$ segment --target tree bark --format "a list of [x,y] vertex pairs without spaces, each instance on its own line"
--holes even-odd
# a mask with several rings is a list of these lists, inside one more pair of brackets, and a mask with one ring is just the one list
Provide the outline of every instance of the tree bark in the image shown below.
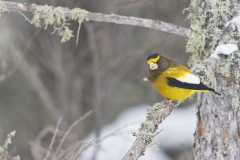
[[[198,120],[196,130],[194,136],[195,137],[194,146],[195,160],[240,160],[240,115],[239,104],[240,106],[239,68],[240,65],[239,50],[227,56],[223,56],[218,60],[209,58],[202,66],[194,66],[194,60],[202,60],[211,55],[219,44],[238,44],[239,34],[237,27],[232,24],[227,27],[226,23],[239,14],[239,2],[236,0],[218,0],[214,1],[208,0],[192,0],[190,7],[188,10],[190,14],[191,27],[195,33],[190,33],[189,42],[186,48],[194,52],[190,61],[190,64],[199,69],[199,75],[202,75],[202,79],[210,86],[216,89],[222,96],[216,96],[209,93],[202,93],[198,95],[197,114]],[[191,46],[194,40],[191,35],[196,34],[195,39],[205,43],[201,44],[196,44],[195,52]]]

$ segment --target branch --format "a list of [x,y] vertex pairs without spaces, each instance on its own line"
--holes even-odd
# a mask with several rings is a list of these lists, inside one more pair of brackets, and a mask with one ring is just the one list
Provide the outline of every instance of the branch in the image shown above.
[[[157,20],[146,19],[134,17],[121,16],[119,15],[111,14],[111,15],[99,13],[94,13],[88,12],[86,16],[87,21],[88,20],[102,22],[112,23],[119,24],[136,26],[148,28],[162,31],[175,34],[181,36],[186,37],[190,34],[190,29],[169,23],[164,22]],[[39,7],[40,5],[31,5],[19,3],[15,2],[3,1],[0,0],[0,3],[4,4],[8,10],[13,11],[23,11],[33,13],[35,12],[37,6]],[[71,18],[71,16],[70,12],[63,12],[66,18]]]
[[168,103],[167,101],[163,101],[160,103],[156,103],[148,109],[147,117],[146,121],[142,123],[138,133],[137,133],[135,142],[133,143],[131,147],[126,154],[122,160],[136,160],[142,155],[144,155],[144,152],[147,146],[152,147],[154,147],[154,143],[153,138],[156,134],[156,130],[158,129],[158,125],[174,110],[182,101],[172,101],[172,103]]

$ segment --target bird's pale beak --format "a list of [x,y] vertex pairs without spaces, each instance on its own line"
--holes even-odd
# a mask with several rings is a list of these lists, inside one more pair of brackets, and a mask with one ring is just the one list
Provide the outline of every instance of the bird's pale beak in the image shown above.
[[150,70],[154,70],[158,68],[158,67],[157,63],[152,62],[151,61],[149,65],[150,69]]

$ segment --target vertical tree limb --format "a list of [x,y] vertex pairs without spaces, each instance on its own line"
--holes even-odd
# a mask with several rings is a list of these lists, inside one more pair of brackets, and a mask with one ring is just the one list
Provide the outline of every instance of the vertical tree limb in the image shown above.
[[[199,95],[197,108],[198,108],[197,116],[198,118],[197,127],[195,133],[194,147],[195,159],[198,160],[240,160],[240,136],[239,132],[240,122],[240,112],[239,107],[240,103],[239,99],[240,95],[240,89],[239,84],[240,80],[238,74],[240,70],[240,61],[239,50],[227,56],[222,56],[218,61],[210,60],[202,64],[208,67],[203,67],[199,70],[199,74],[205,76],[204,81],[217,90],[221,95],[220,97],[204,94]],[[198,59],[202,60],[214,53],[217,46],[223,44],[234,44],[238,45],[240,39],[235,36],[240,34],[234,25],[226,26],[226,23],[236,16],[240,14],[239,5],[239,1],[235,0],[216,1],[204,0],[197,1],[193,0],[188,10],[190,12],[189,17],[191,21],[191,26],[194,27],[194,33],[190,33],[190,36],[187,48],[193,51],[193,55],[190,63],[195,65],[194,61]],[[220,51],[222,54],[224,51]]]

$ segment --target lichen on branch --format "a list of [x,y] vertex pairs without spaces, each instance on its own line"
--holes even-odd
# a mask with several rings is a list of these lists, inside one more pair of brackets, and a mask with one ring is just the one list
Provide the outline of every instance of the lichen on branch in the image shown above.
[[[185,9],[183,12],[188,11],[189,13],[187,17],[188,21],[189,19],[191,23],[190,24],[191,31],[189,35],[187,40],[186,51],[192,53],[192,55],[189,60],[189,67],[190,65],[191,67],[195,60],[196,61],[201,59],[201,52],[204,50],[206,35],[202,26],[205,24],[205,20],[206,16],[200,8],[199,6],[201,1],[199,0],[191,0],[191,2],[190,7]],[[198,13],[194,12],[199,9]]]
[[200,63],[195,62],[193,65],[194,66],[190,69],[196,74],[198,74],[198,75],[203,83],[208,86],[214,87],[215,89],[216,83],[216,78],[214,72],[212,68],[212,66],[208,65],[204,65]]
[[0,0],[0,17],[1,17],[3,12],[9,12],[9,11],[4,3]]
[[90,13],[86,10],[84,10],[79,8],[75,8],[70,11],[71,17],[71,19],[79,22],[80,23],[84,22],[82,21],[84,20],[88,21],[90,19],[87,18],[87,14]]
[[[232,15],[231,4],[229,0],[221,1],[211,0],[207,1],[199,0],[191,0],[190,7],[184,10],[189,12],[187,19],[191,20],[190,27],[192,30],[189,35],[187,40],[186,51],[192,53],[192,55],[189,60],[189,65],[192,66],[196,61],[205,59],[209,57],[213,53],[215,48],[218,43],[222,43],[224,44],[231,43],[235,44],[238,42],[229,42],[231,39],[228,32],[224,28],[225,25],[223,23]],[[205,51],[208,50],[208,52]]]
[[41,6],[35,5],[34,7],[36,8],[34,12],[33,13],[34,15],[31,21],[32,24],[37,27],[41,27],[41,25],[44,25],[46,30],[49,25],[53,26],[54,30],[53,33],[57,32],[61,37],[62,37],[61,42],[65,42],[69,40],[73,37],[73,31],[68,27],[72,24],[69,23],[70,20],[74,20],[80,22],[78,23],[82,23],[85,20],[87,20],[87,17],[88,11],[78,8],[73,9],[71,10],[67,8],[63,7],[56,7],[45,5],[46,6]]
[[137,134],[133,134],[136,136],[136,139],[124,157],[123,160],[134,160],[138,159],[141,155],[143,155],[146,148],[149,148],[156,149],[159,144],[154,138],[159,132],[157,132],[158,128],[158,126],[172,111],[174,109],[183,101],[172,101],[172,103],[168,103],[167,101],[163,101],[160,103],[156,103],[148,108],[147,116],[146,121],[142,123],[140,128],[139,129]]
[[[8,157],[10,157],[9,154],[8,148],[11,143],[12,145],[12,138],[15,136],[16,132],[17,131],[14,131],[10,132],[7,136],[7,140],[6,138],[5,142],[3,146],[0,146],[0,160],[8,160]],[[20,160],[20,156],[18,154],[17,156],[10,158],[13,160]]]

